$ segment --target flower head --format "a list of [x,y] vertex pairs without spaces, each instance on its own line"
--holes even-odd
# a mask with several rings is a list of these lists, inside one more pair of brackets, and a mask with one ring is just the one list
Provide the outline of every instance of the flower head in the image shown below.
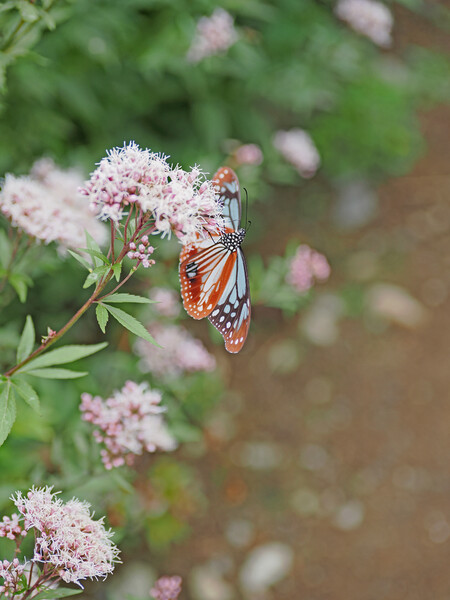
[[232,16],[228,12],[221,8],[216,8],[210,17],[201,17],[198,22],[195,36],[187,55],[188,61],[195,63],[199,62],[209,56],[218,54],[224,52],[235,43],[238,37],[234,25],[234,21]]
[[35,528],[35,547],[33,561],[46,563],[48,570],[53,568],[55,575],[67,583],[71,582],[79,584],[81,580],[89,578],[105,577],[114,570],[114,565],[118,560],[118,548],[111,542],[112,532],[105,529],[103,518],[95,521],[90,512],[90,505],[74,498],[66,503],[59,499],[50,487],[40,488],[32,488],[25,497],[19,492],[12,498],[17,508],[24,518],[24,529]]
[[6,516],[5,515],[0,523],[0,537],[5,537],[11,540],[15,540],[17,537],[26,535],[26,531],[22,527],[19,521],[19,516],[15,513],[10,517]]
[[188,331],[180,326],[172,325],[166,326],[158,324],[148,328],[162,348],[157,347],[142,339],[136,340],[135,351],[141,359],[139,366],[143,372],[150,372],[157,376],[176,377],[186,372],[211,371],[215,369],[216,363],[215,359],[206,349],[200,341],[192,337]]
[[161,392],[149,389],[148,383],[138,384],[128,380],[121,391],[115,391],[111,397],[104,400],[101,397],[83,393],[80,408],[83,414],[83,419],[96,425],[98,429],[94,431],[94,436],[97,442],[104,444],[105,448],[101,452],[103,463],[107,469],[133,463],[136,455],[141,455],[144,451],[154,452],[158,449],[169,451],[175,449],[178,444],[169,432],[161,414],[165,409],[160,405],[161,399]]
[[245,144],[240,146],[234,151],[234,155],[236,162],[240,165],[258,165],[262,163],[263,159],[263,154],[260,147],[255,144]]
[[22,591],[23,584],[22,583],[22,578],[26,566],[25,564],[21,564],[17,557],[10,561],[6,560],[0,561],[0,579],[2,579],[0,586],[0,595],[5,595],[5,597],[11,597],[17,593]]
[[[103,158],[89,180],[80,191],[87,197],[101,219],[109,219],[117,223],[135,206],[140,213],[144,224],[152,219],[156,233],[169,236],[173,232],[185,244],[195,241],[199,235],[203,238],[208,230],[216,231],[222,227],[221,209],[213,183],[207,180],[199,168],[195,167],[189,171],[185,171],[177,166],[173,167],[168,164],[165,156],[154,153],[147,149],[143,150],[133,142],[128,145],[110,150],[107,157]],[[147,257],[140,260],[148,260],[149,265],[153,263]],[[140,258],[133,253],[132,258]]]
[[177,600],[180,593],[181,593],[182,579],[180,576],[165,576],[158,579],[150,591],[151,596],[156,600]]
[[83,199],[78,196],[77,190],[82,181],[81,175],[75,170],[61,170],[49,159],[43,159],[35,163],[29,176],[16,177],[10,174],[6,175],[0,194],[0,211],[11,220],[12,225],[20,229],[30,236],[47,244],[55,241],[63,252],[68,248],[84,247],[85,242],[85,230],[87,230],[98,243],[102,244],[106,237],[105,229],[88,209]]
[[181,307],[179,300],[179,294],[175,293],[172,289],[160,287],[153,288],[150,294],[150,298],[154,303],[154,309],[161,315],[169,318],[173,318],[179,315]]
[[366,36],[376,44],[382,47],[389,47],[392,42],[392,37],[393,17],[389,8],[384,4],[375,0],[339,0],[335,8],[335,14],[341,19],[346,22],[356,31]]
[[292,129],[288,131],[278,131],[274,138],[274,146],[284,157],[289,162],[294,166],[302,177],[309,178],[315,174],[320,165],[320,157],[316,147],[312,139],[308,133],[301,129]]
[[329,277],[331,270],[328,262],[325,256],[305,245],[300,245],[290,263],[290,268],[287,277],[287,282],[293,286],[298,292],[303,293],[309,290],[314,285],[314,280],[325,281]]

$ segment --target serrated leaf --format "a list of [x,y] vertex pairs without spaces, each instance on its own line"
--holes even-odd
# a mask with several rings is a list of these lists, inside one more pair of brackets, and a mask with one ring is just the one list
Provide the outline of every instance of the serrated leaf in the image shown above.
[[19,363],[31,354],[34,345],[35,339],[35,332],[34,325],[32,319],[29,314],[26,318],[25,326],[22,332],[17,351],[17,362]]
[[89,372],[81,372],[63,368],[45,368],[41,369],[38,369],[27,371],[27,375],[48,379],[73,379],[85,376]]
[[38,413],[40,413],[40,405],[39,398],[36,392],[29,383],[22,378],[18,377],[11,380],[15,387],[17,392],[30,407]]
[[79,254],[68,249],[69,254],[75,258],[81,265],[89,271],[91,272],[92,268],[88,261],[81,256]]
[[5,441],[9,434],[16,418],[16,401],[14,393],[12,389],[11,382],[8,381],[4,386],[0,394],[0,446]]
[[112,265],[112,269],[116,280],[117,282],[119,281],[122,269],[122,262]]
[[105,333],[106,331],[106,326],[109,318],[109,314],[105,307],[100,304],[97,304],[96,309],[96,315],[99,326],[102,332]]
[[146,340],[159,347],[159,345],[150,334],[141,322],[121,309],[106,304],[104,305],[113,317],[122,325],[127,329],[136,335]]
[[61,588],[57,588],[53,589],[49,588],[46,588],[35,596],[33,596],[33,600],[38,600],[45,599],[49,600],[63,598],[75,595],[82,593],[83,589]]
[[23,277],[16,273],[14,273],[9,276],[9,281],[11,285],[16,292],[18,296],[21,303],[25,303],[27,295],[27,291],[28,289]]
[[63,364],[75,361],[93,354],[101,350],[107,346],[107,342],[102,342],[102,343],[90,345],[70,345],[50,351],[34,359],[20,369],[20,372],[27,372],[32,369],[34,370],[38,368],[46,367]]
[[132,294],[126,293],[115,293],[101,300],[106,303],[145,303],[149,304],[155,302],[148,298]]

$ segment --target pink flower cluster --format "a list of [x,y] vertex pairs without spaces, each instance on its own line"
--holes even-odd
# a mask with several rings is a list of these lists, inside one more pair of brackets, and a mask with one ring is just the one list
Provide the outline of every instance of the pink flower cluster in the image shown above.
[[234,25],[234,21],[232,16],[228,12],[221,8],[216,8],[210,17],[201,17],[198,22],[195,36],[187,55],[188,62],[197,63],[209,56],[218,54],[224,52],[236,42],[238,37]]
[[90,505],[75,498],[65,503],[56,496],[51,487],[33,488],[24,496],[18,491],[12,499],[24,518],[24,527],[27,531],[33,527],[35,531],[35,545],[33,561],[45,563],[47,572],[53,571],[54,575],[67,583],[77,583],[86,578],[105,577],[114,570],[114,565],[118,560],[119,551],[111,540],[112,532],[105,529],[103,518],[95,521],[90,513]]
[[235,150],[233,154],[236,161],[238,165],[260,165],[263,160],[263,154],[260,147],[255,144],[245,144],[240,146]]
[[49,159],[43,159],[35,163],[29,176],[16,177],[10,174],[6,175],[0,194],[0,210],[11,222],[13,226],[18,228],[30,236],[45,243],[56,242],[63,253],[68,248],[85,247],[85,230],[87,230],[98,243],[102,244],[106,238],[105,228],[86,207],[83,199],[79,197],[77,191],[83,180],[80,174],[75,170],[61,170]]
[[140,369],[144,372],[150,372],[156,376],[167,377],[177,377],[187,372],[206,371],[213,371],[216,366],[215,358],[207,351],[202,342],[192,337],[187,330],[179,326],[158,324],[148,328],[162,349],[142,339],[138,339],[135,344],[135,351],[141,359],[139,365]]
[[382,47],[389,47],[392,42],[392,29],[394,21],[390,9],[384,4],[375,0],[339,0],[335,8],[335,14],[341,19],[346,22],[356,31],[364,35],[370,39],[376,44]]
[[132,465],[136,455],[141,455],[144,451],[154,452],[158,449],[166,451],[174,450],[177,446],[175,439],[169,432],[161,414],[166,409],[160,405],[161,399],[161,392],[157,390],[150,390],[147,383],[138,384],[132,381],[127,381],[122,390],[114,392],[112,396],[104,401],[101,397],[83,393],[80,409],[83,414],[83,419],[99,427],[93,434],[98,443],[104,444],[105,448],[101,452],[102,460],[107,470],[127,464]]
[[15,513],[10,517],[6,516],[5,515],[0,523],[0,538],[5,537],[11,540],[15,540],[18,536],[25,536],[27,532],[23,529],[20,523],[19,519],[19,515]]
[[150,298],[154,303],[154,309],[162,316],[169,318],[174,318],[178,316],[180,312],[181,306],[179,299],[179,294],[175,293],[172,289],[167,288],[157,287],[158,288],[153,288],[150,294]]
[[155,264],[154,260],[150,258],[154,251],[154,247],[149,245],[149,239],[147,235],[143,235],[138,246],[132,241],[129,245],[130,251],[126,254],[130,259],[134,259],[138,261],[138,264],[142,264],[145,269]]
[[17,593],[22,591],[22,583],[21,579],[23,575],[26,565],[20,563],[19,559],[15,558],[10,562],[6,560],[0,561],[0,579],[4,579],[0,587],[0,595],[4,594],[6,598],[11,597]]
[[274,138],[274,146],[284,157],[284,158],[294,166],[302,177],[307,178],[311,178],[316,172],[320,165],[320,156],[312,139],[308,133],[301,129],[292,129],[288,131],[278,131]]
[[222,228],[221,210],[214,187],[210,181],[206,179],[200,169],[195,167],[188,172],[168,164],[165,156],[140,149],[138,145],[133,142],[122,147],[110,150],[107,157],[103,158],[89,180],[80,191],[87,197],[101,219],[109,219],[116,223],[120,222],[126,213],[134,206],[153,219],[156,231],[164,236],[174,232],[185,245],[196,240],[198,235],[204,237],[207,230],[216,231]]
[[303,293],[309,290],[314,285],[314,280],[323,281],[327,280],[331,271],[330,266],[325,256],[305,245],[300,245],[290,263],[289,272],[287,276],[287,282],[295,288],[298,292]]
[[150,591],[151,596],[156,600],[177,600],[181,592],[182,582],[182,578],[179,576],[163,576],[157,580],[153,587]]

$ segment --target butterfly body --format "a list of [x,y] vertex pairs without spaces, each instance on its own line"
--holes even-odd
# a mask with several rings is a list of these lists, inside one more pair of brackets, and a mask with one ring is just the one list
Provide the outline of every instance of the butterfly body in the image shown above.
[[184,247],[180,256],[180,274],[181,290],[184,306],[189,315],[196,319],[208,318],[224,337],[226,350],[235,354],[242,348],[248,333],[251,312],[247,269],[245,259],[241,247],[247,231],[240,227],[241,209],[239,186],[235,173],[226,166],[218,170],[213,179],[221,202],[225,227],[224,232],[220,235],[211,235],[210,238],[200,239],[194,244]]

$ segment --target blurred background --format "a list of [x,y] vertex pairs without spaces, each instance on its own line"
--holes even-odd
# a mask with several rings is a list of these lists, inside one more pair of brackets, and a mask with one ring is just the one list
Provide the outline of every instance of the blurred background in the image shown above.
[[[214,356],[217,366],[212,372],[167,371],[151,361],[142,369],[142,356],[120,327],[108,329],[109,352],[88,360],[89,377],[75,382],[39,382],[45,412],[40,420],[23,411],[7,443],[0,449],[0,504],[6,512],[12,491],[46,482],[92,503],[113,525],[124,563],[106,583],[88,586],[83,597],[147,599],[155,575],[178,574],[185,580],[183,598],[195,600],[278,599],[445,600],[450,596],[450,406],[448,400],[450,225],[450,68],[450,12],[446,2],[414,0],[380,3],[369,0],[231,0],[218,3],[207,0],[58,0],[0,2],[0,173],[27,174],[37,159],[50,156],[61,168],[78,168],[85,179],[108,149],[133,140],[187,167],[196,163],[211,174],[222,164],[232,165],[248,192],[251,228],[245,241],[253,301],[252,327],[244,349],[236,357],[226,353],[220,336],[206,323],[175,317]],[[80,423],[78,405],[83,390],[107,396],[128,378],[146,380],[163,391],[173,431],[181,447],[171,455],[141,458],[135,470],[104,471],[86,423]],[[22,267],[29,298],[21,305],[12,287],[2,295],[0,363],[10,365],[26,313],[32,314],[41,331],[63,324],[78,306],[82,276],[78,265],[48,246]],[[325,256],[332,269],[329,279],[303,291],[288,281],[298,244],[307,244]],[[133,292],[146,294],[152,285],[178,291],[178,243],[173,241],[158,247],[157,265],[136,280]],[[102,339],[92,315],[87,315],[71,335],[74,342],[92,343]],[[142,312],[137,316],[148,323],[163,316]]]

